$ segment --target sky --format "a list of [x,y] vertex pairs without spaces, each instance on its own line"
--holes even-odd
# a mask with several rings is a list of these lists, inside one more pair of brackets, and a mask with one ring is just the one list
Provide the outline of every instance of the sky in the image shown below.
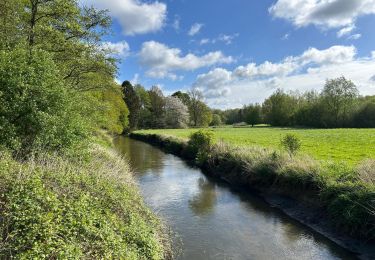
[[209,106],[223,109],[241,107],[245,104],[261,102],[279,88],[288,91],[297,91],[322,90],[327,79],[344,76],[356,84],[362,95],[375,95],[375,0],[159,0],[81,0],[82,4],[108,10],[113,20],[112,34],[103,38],[103,45],[117,52],[116,56],[120,61],[117,81],[129,80],[134,84],[140,84],[148,88],[154,85],[161,87],[164,93],[168,95],[178,90],[187,91],[195,87],[202,91]]

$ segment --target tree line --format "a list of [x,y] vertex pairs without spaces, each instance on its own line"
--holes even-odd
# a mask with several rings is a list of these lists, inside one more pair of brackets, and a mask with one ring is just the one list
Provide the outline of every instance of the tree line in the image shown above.
[[288,92],[278,89],[261,104],[249,104],[239,109],[229,109],[225,110],[211,109],[204,103],[203,95],[199,90],[193,89],[186,93],[178,91],[169,96],[165,97],[160,89],[155,86],[148,90],[138,84],[134,86],[126,80],[122,85],[124,100],[130,110],[129,123],[129,129],[168,128],[202,127],[211,126],[218,126],[224,124],[244,124],[251,125],[266,124],[274,126],[329,128],[340,128],[344,127],[363,128],[375,127],[375,96],[360,96],[358,89],[353,82],[343,77],[327,80],[322,91],[309,91],[304,93],[294,92]]
[[310,91],[302,94],[297,92],[291,92],[287,93],[280,89],[277,90],[261,104],[249,104],[240,109],[231,109],[223,111],[217,110],[216,113],[220,115],[221,119],[228,124],[238,124],[244,122],[253,126],[259,124],[268,124],[272,126],[295,126],[325,128],[341,128],[345,127],[362,128],[370,128],[375,127],[375,96],[360,96],[358,89],[353,82],[343,77],[327,80],[322,91],[318,92],[314,91]]
[[134,86],[128,81],[122,83],[122,89],[125,103],[126,103],[130,113],[129,118],[129,130],[155,128],[175,128],[198,127],[207,127],[212,121],[212,111],[203,101],[203,96],[201,92],[194,89],[186,93],[178,91],[169,96],[165,96],[160,88],[154,85],[150,90],[146,90],[142,85],[138,84]]

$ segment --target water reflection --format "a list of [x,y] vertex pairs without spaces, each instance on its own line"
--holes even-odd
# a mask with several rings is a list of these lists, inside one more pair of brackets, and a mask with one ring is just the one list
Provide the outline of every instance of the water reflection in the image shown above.
[[238,189],[229,187],[226,183],[208,178],[198,169],[191,167],[177,157],[164,153],[158,149],[144,143],[120,137],[115,140],[116,147],[130,158],[131,164],[135,168],[142,193],[147,203],[162,216],[182,240],[183,246],[179,259],[192,259],[196,260],[217,259],[334,259],[350,259],[354,256],[328,240],[287,217],[279,211],[271,207],[258,197]]
[[210,213],[214,208],[215,204],[217,200],[215,186],[215,184],[209,181],[205,178],[201,176],[198,180],[198,185],[197,185],[199,189],[198,194],[197,194],[190,200],[189,201],[189,205],[193,212],[197,215],[204,215]]
[[163,154],[161,153],[150,152],[150,149],[141,142],[130,142],[124,137],[119,136],[114,139],[114,145],[121,153],[126,155],[131,164],[133,169],[139,174],[145,174],[148,170],[152,169],[153,173],[157,173],[158,174],[162,172],[163,166],[163,159],[162,161]]

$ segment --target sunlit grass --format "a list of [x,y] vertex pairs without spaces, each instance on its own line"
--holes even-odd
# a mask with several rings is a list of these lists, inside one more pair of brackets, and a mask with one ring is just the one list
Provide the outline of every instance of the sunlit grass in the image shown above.
[[[301,152],[307,154],[318,160],[323,160],[339,162],[344,161],[349,164],[353,165],[365,159],[371,158],[375,158],[375,129],[307,129],[285,128],[262,127],[244,128],[223,127],[221,128],[213,128],[215,142],[221,140],[227,143],[238,146],[260,146],[281,149],[280,144],[281,138],[288,133],[292,133],[299,137],[302,143]],[[175,136],[180,138],[187,139],[192,132],[197,131],[197,129],[161,129],[159,130],[142,130],[137,132],[146,133],[151,133]]]

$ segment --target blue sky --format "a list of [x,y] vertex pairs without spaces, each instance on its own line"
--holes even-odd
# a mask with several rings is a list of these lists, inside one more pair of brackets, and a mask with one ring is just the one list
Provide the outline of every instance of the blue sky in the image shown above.
[[375,25],[375,0],[264,0],[260,1],[238,0],[167,0],[163,1],[123,0],[83,0],[84,4],[103,9],[108,9],[113,19],[113,35],[104,38],[104,45],[117,51],[120,60],[118,81],[130,80],[134,83],[139,83],[148,88],[154,85],[159,85],[167,95],[177,90],[187,90],[198,87],[204,94],[209,106],[220,108],[238,107],[253,102],[261,102],[277,88],[294,91],[318,90],[322,88],[326,79],[343,75],[355,82],[363,95],[375,94],[375,36],[373,32]]

